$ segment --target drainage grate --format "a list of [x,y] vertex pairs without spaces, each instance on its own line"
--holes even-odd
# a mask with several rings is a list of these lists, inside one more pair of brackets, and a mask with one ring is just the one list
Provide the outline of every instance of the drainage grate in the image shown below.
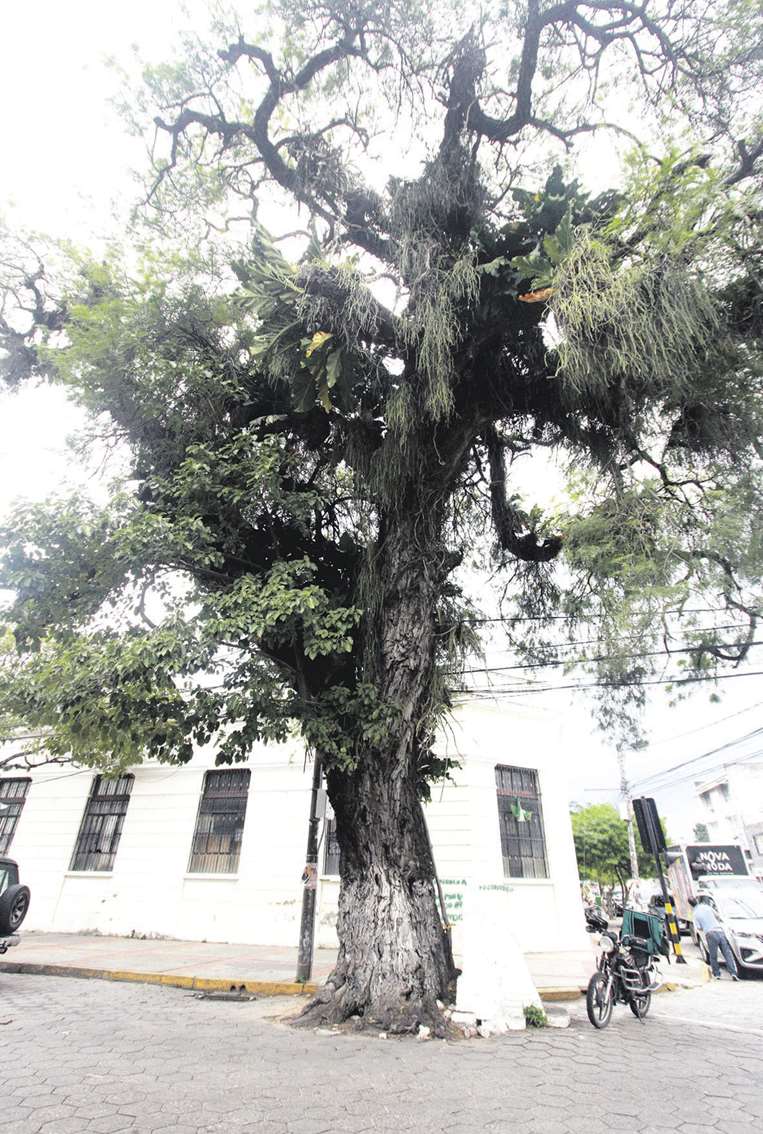
[[222,989],[198,992],[193,994],[194,998],[202,1000],[243,1002],[256,1000],[257,996],[253,993],[247,990],[246,985],[243,984],[238,986],[232,985],[227,990]]

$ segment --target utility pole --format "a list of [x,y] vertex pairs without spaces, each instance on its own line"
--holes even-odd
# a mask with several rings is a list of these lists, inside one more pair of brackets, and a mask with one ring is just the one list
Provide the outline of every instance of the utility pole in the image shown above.
[[305,983],[310,980],[312,972],[314,945],[315,917],[317,890],[318,828],[320,820],[318,814],[318,799],[322,778],[322,763],[320,757],[316,752],[314,761],[306,854],[306,863],[302,878],[303,884],[303,894],[296,979],[297,983]]
[[625,755],[622,749],[617,748],[617,760],[620,773],[620,784],[621,796],[624,804],[627,827],[631,878],[635,881],[639,881],[639,868],[633,821],[633,813],[630,788],[627,778],[625,762]]
[[663,896],[666,923],[669,937],[672,941],[677,963],[686,965],[686,960],[683,954],[678,926],[666,881],[661,856],[665,856],[666,864],[669,860],[664,833],[654,799],[650,797],[640,797],[635,802],[635,813],[642,844],[645,850],[649,850],[653,855]]

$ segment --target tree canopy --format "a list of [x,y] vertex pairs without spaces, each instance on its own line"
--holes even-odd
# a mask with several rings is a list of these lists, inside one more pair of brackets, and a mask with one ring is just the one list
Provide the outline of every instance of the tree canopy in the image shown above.
[[[104,506],[83,497],[20,506],[4,525],[0,583],[15,595],[6,615],[13,645],[3,655],[2,703],[12,719],[46,731],[48,751],[115,770],[144,757],[187,762],[196,744],[214,739],[221,763],[245,759],[255,739],[278,740],[296,726],[325,766],[341,847],[340,962],[315,1010],[322,1019],[362,1012],[405,1028],[434,1015],[454,976],[434,897],[433,865],[418,800],[447,769],[432,741],[460,686],[479,614],[460,567],[482,549],[503,576],[509,611],[533,621],[507,624],[513,643],[540,662],[564,632],[601,676],[604,716],[619,721],[672,652],[692,679],[748,656],[760,611],[760,204],[756,172],[763,148],[755,103],[757,11],[752,3],[508,2],[459,9],[400,0],[280,0],[252,17],[220,18],[207,42],[187,41],[176,63],[146,69],[143,90],[124,94],[133,125],[151,141],[153,166],[132,230],[103,257],[9,234],[2,260],[8,295],[0,317],[7,383],[60,382],[92,415],[91,445],[121,447],[130,466]],[[646,130],[613,190],[591,197],[574,169],[576,141],[599,130],[633,134],[633,119]],[[515,493],[513,462],[551,456],[569,469],[569,502],[551,511]],[[611,119],[631,98],[634,112]],[[685,612],[677,639],[673,611]]]
[[[594,804],[570,814],[576,855],[581,878],[612,886],[630,878],[631,874],[627,822],[620,817],[616,808],[610,804]],[[640,875],[654,877],[654,861],[650,854],[644,851],[637,830],[635,834]]]

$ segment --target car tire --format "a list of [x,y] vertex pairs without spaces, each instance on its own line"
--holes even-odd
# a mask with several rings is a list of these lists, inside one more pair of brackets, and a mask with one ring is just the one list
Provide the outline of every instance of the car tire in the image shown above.
[[27,914],[31,897],[30,888],[24,885],[18,884],[9,887],[0,897],[0,935],[12,935],[18,931]]

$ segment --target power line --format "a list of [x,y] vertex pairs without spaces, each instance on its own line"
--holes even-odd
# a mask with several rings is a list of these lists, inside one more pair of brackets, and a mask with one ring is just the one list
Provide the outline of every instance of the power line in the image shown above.
[[[548,662],[530,662],[504,666],[487,666],[445,671],[449,673],[488,673],[530,669],[540,669],[566,665],[614,660],[621,658],[636,659],[665,656],[682,653],[692,653],[702,648],[698,645],[663,650],[614,655],[598,655],[588,658],[566,658],[558,659]],[[755,640],[744,644],[748,646],[763,645],[763,640]],[[569,643],[574,645],[579,643]]]
[[[578,639],[552,643],[545,643],[538,648],[546,650],[558,650],[599,644],[608,641],[601,637],[585,639]],[[716,632],[722,630],[747,630],[748,626],[738,623],[727,623],[718,625],[693,627],[686,630],[685,634],[696,634],[708,632]],[[504,649],[491,649],[491,653],[502,654],[520,654],[519,647],[508,647]],[[638,640],[643,636],[639,634],[619,635],[619,641],[627,641]]]
[[763,733],[763,727],[759,727],[735,739],[725,743],[704,753],[657,772],[634,781],[634,786],[643,784],[695,763],[733,747]]
[[763,706],[763,702],[756,702],[746,708],[719,718],[705,725],[665,738],[650,742],[649,746],[649,750],[660,745],[678,740],[705,730],[719,724],[745,714]]
[[[465,618],[460,621],[472,624],[481,624],[511,622],[529,622],[538,621],[542,622],[557,621],[589,621],[570,615],[537,615],[533,616],[500,616],[481,618]],[[663,611],[667,615],[675,615],[679,617],[699,613],[705,613],[724,614],[728,612],[724,609],[720,610],[710,607],[702,608],[676,608]]]
[[705,768],[695,769],[674,779],[656,785],[647,789],[651,792],[658,792],[670,790],[692,780],[696,782],[699,775],[706,779],[713,773],[726,768],[739,766],[752,761],[759,761],[763,755],[763,748],[736,760],[716,763]]
[[483,688],[471,687],[460,687],[451,689],[452,693],[490,696],[507,693],[512,694],[519,693],[526,694],[595,688],[609,688],[638,687],[656,685],[683,685],[708,681],[718,681],[753,676],[763,676],[763,671],[746,671],[737,673],[690,677],[679,675],[667,678],[612,682],[597,681],[593,682],[579,682],[561,685],[533,686],[528,684],[499,687],[488,686]]
[[[763,748],[741,758],[711,765],[703,769],[698,769],[687,774],[647,788],[649,793],[666,791],[694,779],[697,774],[701,773],[707,776],[719,770],[738,766],[753,761],[759,761],[763,756]],[[609,787],[584,787],[583,791],[588,792],[617,793],[621,790],[616,786]]]

